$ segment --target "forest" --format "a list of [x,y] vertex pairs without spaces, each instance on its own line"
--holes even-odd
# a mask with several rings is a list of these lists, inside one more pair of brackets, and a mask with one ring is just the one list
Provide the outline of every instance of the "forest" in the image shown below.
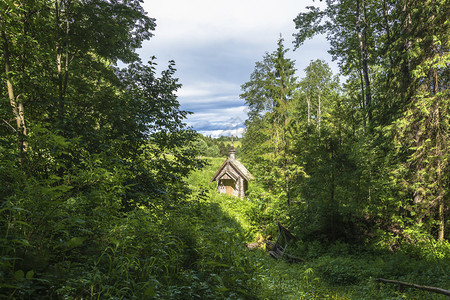
[[[136,51],[153,36],[158,21],[145,12],[139,0],[1,0],[0,13],[0,299],[448,299],[445,295],[375,282],[379,278],[450,290],[450,167],[450,89],[450,2],[446,0],[326,0],[325,8],[310,6],[293,20],[294,49],[300,52],[303,43],[316,35],[326,35],[334,61],[338,62],[340,73],[334,75],[325,61],[313,59],[305,70],[305,78],[296,78],[295,61],[286,57],[290,49],[280,37],[275,51],[265,53],[241,88],[241,98],[249,108],[244,137],[232,140],[238,156],[256,179],[249,184],[248,196],[242,199],[216,193],[215,183],[208,182],[227,156],[232,139],[204,137],[184,123],[190,112],[181,109],[176,94],[183,87],[175,75],[175,61],[168,62],[165,70],[157,74],[157,57],[141,58]],[[245,244],[277,236],[278,220],[296,237],[289,254],[302,258],[300,264],[271,258],[263,248],[251,252]]]

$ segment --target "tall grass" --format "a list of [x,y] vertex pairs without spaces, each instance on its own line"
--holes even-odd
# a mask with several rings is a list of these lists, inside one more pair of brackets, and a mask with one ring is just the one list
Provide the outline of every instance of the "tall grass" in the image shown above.
[[[264,250],[250,251],[244,249],[243,243],[255,241],[257,235],[262,234],[262,224],[257,221],[259,216],[268,212],[254,200],[244,199],[218,194],[215,190],[215,183],[209,184],[209,180],[222,163],[224,159],[208,159],[210,166],[204,170],[193,173],[189,180],[192,188],[197,189],[199,194],[203,193],[202,199],[212,210],[202,213],[198,218],[209,219],[208,225],[202,222],[198,223],[197,231],[203,232],[203,239],[208,239],[208,247],[204,248],[202,264],[204,270],[215,271],[220,270],[224,278],[235,280],[238,272],[245,272],[248,284],[237,287],[229,282],[223,288],[230,292],[230,288],[238,288],[242,292],[239,297],[265,299],[448,299],[444,296],[416,290],[406,290],[401,292],[394,286],[383,286],[379,290],[374,278],[381,277],[412,282],[418,284],[450,288],[450,248],[448,243],[434,243],[429,242],[415,245],[409,245],[396,252],[374,247],[368,243],[364,245],[352,245],[340,242],[330,243],[322,241],[298,241],[290,247],[291,254],[306,258],[307,263],[290,264],[282,260],[273,260]],[[243,288],[248,288],[244,293]]]

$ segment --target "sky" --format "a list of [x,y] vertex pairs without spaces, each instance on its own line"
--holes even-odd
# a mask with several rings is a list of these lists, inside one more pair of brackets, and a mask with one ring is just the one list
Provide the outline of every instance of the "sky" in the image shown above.
[[169,60],[174,60],[177,71],[175,75],[183,86],[177,93],[182,109],[193,112],[185,122],[195,130],[205,135],[216,137],[223,135],[241,136],[244,130],[244,122],[247,117],[247,108],[244,100],[240,99],[241,85],[248,81],[256,63],[262,60],[265,53],[276,50],[278,40],[282,35],[285,47],[292,49],[287,56],[295,61],[298,78],[304,77],[304,70],[311,60],[322,59],[328,63],[336,75],[338,66],[331,61],[331,57],[327,52],[329,45],[324,36],[315,37],[294,51],[293,35],[296,31],[293,19],[308,6],[322,4],[318,1],[306,0],[145,0],[143,6],[149,17],[155,18],[157,26],[153,37],[144,43],[139,53],[144,62],[156,55],[159,71],[166,68]]

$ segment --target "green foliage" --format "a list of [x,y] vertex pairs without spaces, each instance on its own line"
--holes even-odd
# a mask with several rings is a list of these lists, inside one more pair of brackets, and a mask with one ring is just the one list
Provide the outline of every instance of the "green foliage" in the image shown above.
[[225,154],[222,154],[221,144],[218,141],[218,139],[214,139],[210,137],[204,136],[202,134],[198,134],[195,142],[195,146],[193,147],[197,148],[200,154],[207,157],[219,157],[224,156],[228,154],[228,149],[227,149]]
[[317,268],[323,278],[328,282],[332,284],[341,285],[349,285],[357,283],[361,277],[358,271],[360,268],[357,261],[353,259],[340,257],[332,259],[332,258],[324,256],[319,259],[317,263]]
[[[185,178],[191,171],[203,166],[196,149],[188,144],[197,135],[182,122],[189,112],[181,110],[175,93],[181,86],[174,77],[175,69],[173,61],[159,76],[155,73],[155,58],[146,64],[141,63],[135,51],[149,37],[156,24],[146,14],[138,1],[119,2],[87,1],[19,1],[13,7],[3,1],[0,18],[2,81],[0,92],[1,135],[0,142],[0,216],[1,248],[0,269],[1,297],[22,299],[35,298],[71,299],[78,298],[152,298],[185,280],[178,272],[187,269],[197,256],[189,250],[195,243],[195,237],[187,231],[179,232],[174,224],[192,224],[168,212],[188,198],[189,191]],[[130,64],[121,70],[114,66],[120,61]]]
[[294,105],[293,100],[298,84],[295,74],[294,62],[286,57],[288,50],[284,46],[282,37],[278,42],[277,50],[272,53],[266,53],[262,61],[256,63],[254,72],[250,75],[250,81],[242,85],[243,92],[240,96],[249,107],[249,119],[246,123],[247,129],[242,142],[244,158],[247,163],[255,166],[254,173],[271,193],[280,195],[280,200],[289,205],[293,198],[291,183],[304,175],[302,167],[298,165],[293,165],[294,153],[293,155],[292,137],[296,124],[291,111]]
[[[146,15],[139,1],[32,1],[0,2],[0,63],[2,67],[0,93],[0,298],[15,299],[253,299],[299,298],[304,299],[441,299],[437,296],[410,290],[400,293],[390,286],[377,291],[373,278],[380,277],[449,288],[450,246],[445,236],[448,229],[449,108],[448,85],[449,40],[448,1],[327,1],[327,9],[310,8],[296,19],[298,45],[315,34],[326,32],[331,43],[331,53],[349,79],[342,90],[324,61],[312,61],[301,82],[295,76],[294,62],[285,57],[288,51],[280,38],[276,52],[266,54],[256,66],[241,96],[250,107],[245,138],[233,141],[258,179],[250,185],[248,200],[218,194],[210,180],[228,152],[230,137],[214,139],[196,134],[183,123],[189,112],[181,110],[175,94],[180,87],[173,62],[158,76],[154,58],[144,65],[135,51],[151,35],[156,21]],[[307,259],[306,263],[292,265],[271,258],[261,251],[249,252],[244,245],[259,236],[277,235],[277,218],[300,239],[288,248],[291,253]],[[118,62],[129,64],[119,71]]]
[[[384,285],[378,293],[374,278],[386,278],[444,288],[448,286],[448,243],[436,242],[432,237],[416,232],[414,241],[405,242],[398,245],[395,252],[389,249],[393,237],[390,236],[382,243],[374,238],[363,241],[349,243],[340,241],[330,242],[325,234],[319,230],[313,233],[305,234],[307,229],[311,229],[314,225],[305,223],[298,227],[299,213],[292,208],[284,211],[274,211],[276,200],[259,185],[251,184],[250,189],[248,208],[252,208],[252,218],[260,220],[264,235],[277,235],[274,215],[278,213],[296,236],[302,239],[289,246],[289,253],[307,260],[305,264],[286,265],[282,262],[268,259],[261,257],[264,264],[259,272],[262,292],[265,297],[272,298],[281,298],[298,297],[308,299],[334,298],[339,299],[370,299],[405,298],[418,299],[422,298],[439,299],[445,299],[439,295],[415,290],[410,290],[399,293],[395,287]],[[413,237],[412,232],[404,231],[409,237]],[[286,211],[293,213],[294,217],[286,215]],[[246,212],[239,207],[240,214]],[[305,211],[304,215],[311,212]]]
[[[416,230],[444,241],[448,216],[446,189],[448,178],[444,175],[448,165],[448,118],[442,117],[448,113],[448,69],[449,37],[445,11],[450,5],[444,1],[429,1],[425,3],[396,1],[329,1],[324,8],[308,7],[307,12],[300,13],[294,21],[298,30],[295,43],[297,47],[313,35],[326,33],[330,44],[330,52],[339,64],[341,73],[348,76],[344,95],[347,108],[340,111],[330,111],[331,118],[324,121],[332,138],[339,139],[339,148],[331,147],[307,161],[322,159],[329,165],[328,174],[336,167],[345,171],[340,174],[348,182],[336,183],[335,192],[346,189],[345,202],[339,201],[342,208],[345,204],[347,212],[338,211],[341,218],[348,219],[347,213],[351,212],[358,226],[375,232],[390,231],[384,235],[391,235],[393,244],[398,239],[411,240]],[[317,182],[327,174],[320,172],[314,174],[305,169],[312,180],[318,176]],[[310,105],[308,92],[300,93]],[[306,148],[303,144],[311,141],[297,140],[300,147]],[[340,159],[343,155],[347,157],[345,166]],[[332,105],[326,109],[334,110],[340,106]],[[319,186],[314,186],[313,193],[317,192]],[[361,225],[363,218],[370,222]],[[315,92],[312,97],[317,97],[321,93]],[[332,156],[330,160],[326,160],[327,154]],[[407,234],[399,234],[403,229]],[[356,191],[351,193],[350,186]],[[307,109],[304,103],[300,107]]]

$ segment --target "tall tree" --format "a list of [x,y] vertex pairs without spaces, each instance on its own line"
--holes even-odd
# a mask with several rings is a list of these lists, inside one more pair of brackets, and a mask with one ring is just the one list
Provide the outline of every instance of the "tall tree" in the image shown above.
[[[286,57],[288,50],[284,47],[282,38],[279,38],[277,50],[270,54],[266,53],[262,62],[256,63],[255,71],[252,73],[250,81],[242,85],[243,92],[241,96],[249,106],[249,119],[246,124],[247,126],[247,132],[243,141],[243,147],[249,157],[251,152],[254,157],[256,153],[251,148],[258,149],[258,156],[263,157],[266,162],[268,167],[279,174],[272,177],[271,181],[277,181],[276,178],[284,178],[274,185],[270,184],[272,188],[276,186],[284,186],[283,190],[288,204],[291,202],[290,187],[291,175],[296,173],[289,171],[291,158],[290,129],[292,118],[290,111],[294,94],[298,86],[297,80],[295,76],[295,71],[294,62]],[[254,143],[256,141],[261,141],[259,145]]]
[[[0,87],[0,228],[3,237],[0,241],[2,259],[16,262],[2,265],[1,280],[10,297],[25,297],[31,291],[39,298],[52,298],[72,279],[64,272],[57,280],[46,272],[58,269],[58,265],[79,265],[80,273],[93,271],[90,259],[79,262],[80,257],[96,257],[98,263],[109,246],[111,230],[119,221],[123,225],[128,213],[145,208],[162,210],[182,201],[188,193],[184,178],[190,171],[201,166],[196,150],[188,144],[196,135],[183,122],[189,113],[180,109],[176,94],[181,85],[174,76],[175,69],[173,61],[159,76],[155,71],[155,59],[143,65],[136,52],[144,40],[149,39],[155,26],[154,20],[148,17],[141,6],[141,1],[65,0],[47,1],[21,0],[0,2],[0,59],[2,83]],[[29,281],[33,288],[23,286],[15,276],[23,270],[33,270],[36,280]],[[63,293],[81,295],[88,286],[79,286],[72,292]],[[128,65],[120,71],[117,65],[120,61]]]
[[[330,68],[324,61],[316,60],[311,62],[305,69],[305,77],[300,82],[300,91],[295,109],[299,123],[295,134],[292,138],[292,142],[295,146],[295,156],[294,163],[302,167],[307,175],[294,183],[297,193],[301,195],[301,200],[294,209],[295,213],[293,218],[298,226],[302,228],[301,233],[306,236],[314,236],[319,232],[327,236],[331,241],[340,238],[345,238],[353,224],[360,215],[358,206],[355,202],[360,194],[360,190],[355,183],[360,179],[356,169],[352,144],[355,140],[355,125],[356,113],[354,100],[343,95],[337,77],[333,77]],[[355,211],[347,210],[350,205]]]
[[[346,94],[358,100],[370,128],[364,137],[360,136],[360,143],[364,144],[361,158],[374,161],[374,165],[360,164],[362,174],[366,174],[367,196],[374,215],[381,206],[393,219],[384,221],[404,227],[425,224],[425,232],[435,234],[438,239],[445,238],[445,219],[448,212],[445,208],[448,204],[448,194],[445,188],[448,183],[445,171],[448,167],[448,118],[441,117],[448,113],[448,104],[449,26],[445,16],[450,7],[448,1],[429,0],[420,2],[407,0],[385,1],[360,0],[356,1],[339,1],[329,0],[324,10],[309,6],[309,12],[299,14],[295,21],[298,30],[296,42],[297,47],[315,34],[326,33],[331,45],[330,52],[339,63],[342,73],[349,76]],[[360,95],[355,97],[357,89]],[[358,78],[359,86],[355,84]]]
[[[438,239],[443,240],[445,235],[445,210],[449,203],[447,187],[449,178],[445,175],[448,171],[449,143],[450,126],[448,118],[443,117],[450,112],[449,103],[449,86],[448,67],[450,63],[450,28],[444,12],[450,10],[450,4],[444,1],[429,1],[423,6],[416,3],[405,1],[402,5],[402,9],[406,14],[404,34],[401,38],[404,42],[408,52],[408,70],[402,69],[401,76],[409,79],[406,93],[409,97],[402,115],[396,120],[391,128],[398,146],[398,150],[405,154],[401,173],[407,181],[404,188],[411,192],[413,199],[411,209],[414,213],[416,222],[432,222],[436,218],[438,223],[437,235]],[[434,227],[430,224],[429,231]]]
[[308,7],[309,11],[305,13],[300,13],[294,21],[298,30],[295,35],[296,39],[294,43],[298,47],[302,45],[306,39],[311,38],[317,34],[327,34],[327,39],[330,41],[331,47],[329,51],[333,58],[338,61],[343,75],[358,74],[360,81],[360,92],[363,96],[364,100],[365,120],[371,121],[372,117],[372,85],[370,81],[371,73],[370,66],[374,60],[374,33],[375,29],[372,25],[372,19],[375,15],[376,6],[376,1],[368,0],[357,0],[355,6],[355,1],[347,1],[327,0],[327,7],[323,10],[317,7],[312,6]]
[[[101,1],[90,1],[86,2],[66,0],[53,2],[24,0],[15,2],[2,2],[0,24],[2,39],[2,63],[5,67],[2,75],[6,80],[8,93],[17,125],[17,132],[21,133],[21,148],[24,148],[25,136],[33,129],[26,125],[26,119],[36,122],[46,121],[57,125],[58,129],[67,136],[74,136],[75,121],[80,122],[90,118],[93,114],[86,114],[88,107],[98,106],[98,87],[103,83],[114,80],[113,70],[106,65],[119,61],[130,62],[138,59],[135,49],[141,45],[142,41],[151,37],[150,30],[154,29],[154,20],[147,17],[137,0],[124,3]],[[68,109],[71,115],[79,115],[75,119],[68,116]],[[102,72],[105,76],[99,77]],[[94,88],[96,81],[97,89]]]
[[310,121],[311,115],[311,109],[314,107],[316,111],[314,115],[317,125],[318,135],[320,139],[321,123],[323,116],[323,106],[332,90],[336,88],[338,84],[337,81],[333,80],[331,70],[325,62],[321,60],[314,60],[305,69],[306,76],[301,82],[302,89],[303,89],[307,98],[308,114],[308,124]]

